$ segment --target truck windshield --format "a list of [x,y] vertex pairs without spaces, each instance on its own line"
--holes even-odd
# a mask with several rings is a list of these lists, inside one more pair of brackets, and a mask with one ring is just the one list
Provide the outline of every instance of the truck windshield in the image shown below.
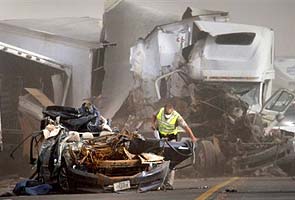
[[249,106],[259,104],[259,97],[260,83],[236,83],[230,82],[232,83],[225,83],[225,85],[233,89],[234,93],[240,96],[243,101],[247,103],[248,103]]

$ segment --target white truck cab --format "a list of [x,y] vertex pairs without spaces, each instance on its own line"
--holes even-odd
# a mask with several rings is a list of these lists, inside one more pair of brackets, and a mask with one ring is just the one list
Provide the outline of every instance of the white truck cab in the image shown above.
[[[273,52],[274,35],[272,30],[264,27],[227,23],[204,21],[196,21],[195,23],[199,29],[207,33],[208,33],[204,43],[204,46],[201,52],[196,52],[192,51],[191,54],[198,54],[200,57],[192,56],[189,62],[189,73],[193,79],[197,79],[210,82],[215,82],[229,85],[234,89],[236,93],[240,94],[241,98],[251,106],[251,110],[256,112],[260,110],[263,102],[271,96],[272,79],[274,79]],[[200,60],[197,62],[194,60]]]
[[272,30],[268,28],[256,26],[230,23],[228,22],[202,21],[198,18],[193,17],[179,22],[158,26],[143,39],[140,39],[137,43],[131,50],[131,71],[142,80],[142,87],[145,98],[152,102],[154,102],[161,98],[160,85],[162,80],[166,80],[166,91],[171,96],[185,96],[183,87],[185,83],[180,84],[181,78],[177,77],[178,74],[183,73],[187,74],[192,80],[197,81],[213,82],[228,85],[232,87],[236,93],[240,94],[241,98],[249,104],[252,111],[257,113],[261,110],[263,102],[271,96],[272,81],[274,78],[273,55],[274,41],[274,35]]

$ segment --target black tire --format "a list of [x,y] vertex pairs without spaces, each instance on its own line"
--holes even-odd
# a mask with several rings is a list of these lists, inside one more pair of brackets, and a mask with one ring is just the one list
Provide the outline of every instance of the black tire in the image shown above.
[[204,140],[199,143],[195,153],[196,153],[196,161],[194,165],[195,169],[199,172],[201,176],[212,176],[216,175],[217,163],[217,153],[213,144],[211,141],[208,141]]

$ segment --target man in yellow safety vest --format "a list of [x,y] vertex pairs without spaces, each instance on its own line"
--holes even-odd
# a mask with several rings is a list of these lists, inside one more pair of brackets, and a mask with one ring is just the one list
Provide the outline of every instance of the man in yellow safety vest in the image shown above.
[[177,140],[177,136],[178,132],[177,126],[179,126],[183,128],[189,135],[193,142],[196,142],[197,140],[192,131],[180,114],[176,111],[171,103],[167,103],[166,105],[153,115],[152,126],[153,130],[158,130],[160,135],[160,138],[166,138],[170,141],[173,140]]
[[[197,140],[197,139],[190,128],[179,113],[176,111],[171,103],[167,103],[166,105],[153,115],[152,122],[152,127],[154,131],[158,131],[160,139],[161,138],[165,138],[169,140],[167,141],[177,141],[178,131],[177,127],[179,126],[183,128],[189,135],[191,139],[194,144]],[[173,185],[175,173],[175,170],[171,170],[165,182],[165,188],[168,189],[173,189]]]

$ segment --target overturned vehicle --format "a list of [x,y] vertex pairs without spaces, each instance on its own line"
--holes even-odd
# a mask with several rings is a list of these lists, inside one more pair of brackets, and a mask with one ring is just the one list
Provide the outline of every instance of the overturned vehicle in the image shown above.
[[[136,189],[141,192],[152,190],[156,190],[162,187],[169,170],[173,168],[182,161],[193,155],[193,146],[190,141],[184,142],[169,142],[164,140],[146,139],[137,133],[132,133],[125,130],[115,132],[102,130],[99,132],[90,132],[84,127],[89,127],[89,123],[93,124],[98,115],[81,115],[77,109],[57,106],[49,106],[44,112],[44,119],[41,124],[43,130],[38,132],[32,137],[31,144],[31,163],[37,163],[36,179],[43,183],[56,185],[65,192],[73,192],[78,190],[91,192],[102,191],[118,191],[128,189]],[[38,154],[38,158],[33,158],[37,149],[38,144],[42,143]],[[42,142],[39,141],[43,138]]]

